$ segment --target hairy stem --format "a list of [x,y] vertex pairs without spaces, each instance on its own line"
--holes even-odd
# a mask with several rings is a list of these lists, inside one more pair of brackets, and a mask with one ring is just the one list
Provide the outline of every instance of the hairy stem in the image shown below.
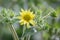
[[14,40],[19,40],[18,36],[13,26],[14,25],[10,25],[10,30],[14,38]]
[[28,35],[28,40],[30,40],[30,35]]
[[24,24],[23,29],[23,31],[21,40],[24,40],[24,35],[26,28]]

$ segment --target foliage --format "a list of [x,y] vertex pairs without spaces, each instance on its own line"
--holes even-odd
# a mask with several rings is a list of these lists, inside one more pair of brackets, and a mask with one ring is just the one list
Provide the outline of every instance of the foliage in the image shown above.
[[[35,35],[35,33],[37,33],[40,32],[41,33],[42,30],[42,34],[41,34],[43,36],[42,38],[43,38],[43,40],[55,40],[56,37],[60,38],[60,6],[56,6],[56,8],[53,8],[54,6],[52,7],[50,5],[54,3],[57,3],[58,1],[57,0],[54,1],[54,0],[51,1],[50,0],[11,0],[11,1],[10,0],[7,1],[7,0],[6,1],[0,0],[0,3],[3,6],[0,12],[0,40],[13,40],[14,39],[14,40],[30,40],[31,39],[32,40],[33,35]],[[33,13],[35,14],[35,18],[34,21],[35,21],[36,25],[28,29],[28,28],[25,27],[26,25],[20,25],[20,23],[19,22],[20,20],[16,17],[19,16],[19,12],[22,12],[20,11],[22,7],[24,10],[32,9],[30,11],[33,11]],[[48,4],[48,3],[51,3],[51,4]],[[48,1],[46,2],[46,1]],[[47,2],[49,2],[47,3]],[[32,25],[30,24],[32,26]],[[14,25],[12,26],[12,25]],[[5,4],[4,4],[5,3]],[[7,5],[7,6],[6,6]],[[9,5],[10,5],[10,6]],[[5,7],[5,8],[4,8]],[[54,36],[54,37],[53,36]],[[14,37],[14,38],[13,38]]]

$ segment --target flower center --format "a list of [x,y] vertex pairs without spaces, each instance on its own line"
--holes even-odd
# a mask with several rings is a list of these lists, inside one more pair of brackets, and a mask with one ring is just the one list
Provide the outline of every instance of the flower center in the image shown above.
[[28,22],[31,18],[30,15],[25,15],[23,18],[24,20]]

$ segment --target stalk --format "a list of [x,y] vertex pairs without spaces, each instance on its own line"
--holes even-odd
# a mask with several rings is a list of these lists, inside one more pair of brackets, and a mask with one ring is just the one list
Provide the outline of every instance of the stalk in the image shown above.
[[30,40],[30,35],[28,35],[28,40]]
[[23,28],[23,32],[22,35],[21,40],[24,40],[25,36],[24,38],[25,29],[26,31],[26,26],[24,24]]
[[14,25],[10,25],[10,27],[9,27],[12,34],[14,38],[14,40],[19,40],[18,36],[13,26]]

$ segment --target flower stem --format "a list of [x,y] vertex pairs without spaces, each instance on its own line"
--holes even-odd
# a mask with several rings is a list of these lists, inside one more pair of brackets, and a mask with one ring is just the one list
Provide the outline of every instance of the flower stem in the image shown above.
[[24,40],[24,35],[26,28],[24,24],[23,29],[23,31],[21,40]]
[[28,40],[30,40],[30,35],[28,35]]
[[10,30],[14,38],[14,40],[19,40],[18,36],[13,26],[14,25],[10,25]]

